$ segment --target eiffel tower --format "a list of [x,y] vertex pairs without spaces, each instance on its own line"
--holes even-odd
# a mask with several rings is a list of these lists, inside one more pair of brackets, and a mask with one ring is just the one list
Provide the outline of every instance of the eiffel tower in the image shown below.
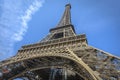
[[75,32],[74,26],[72,25],[71,20],[71,14],[70,12],[71,6],[72,5],[68,4],[65,6],[65,10],[63,15],[58,25],[54,28],[50,29],[50,33],[43,39],[40,42],[32,44],[21,46],[23,47],[19,50],[18,51],[16,55],[6,60],[0,62],[0,80],[48,80],[120,80],[120,58],[112,55],[99,49],[93,47],[89,45],[88,44],[87,42],[86,35],[84,34],[77,35]]

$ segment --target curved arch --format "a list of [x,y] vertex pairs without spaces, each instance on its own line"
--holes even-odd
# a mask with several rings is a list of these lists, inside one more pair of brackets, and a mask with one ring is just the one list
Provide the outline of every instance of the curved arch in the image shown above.
[[[26,70],[30,72],[39,70],[44,69],[50,69],[52,67],[50,66],[46,66],[48,67],[43,67],[35,68],[28,70]],[[81,74],[80,76],[79,73],[73,70],[71,70],[67,68],[67,70],[69,70],[81,77],[83,80],[84,78]],[[57,69],[57,68],[60,69],[66,69],[66,67],[64,66],[51,66],[53,67]],[[13,78],[10,79],[18,78],[22,75],[19,75]],[[25,72],[22,73],[22,74],[27,72],[25,71]],[[85,79],[85,80],[86,80],[87,79]]]
[[92,68],[88,68],[90,67],[86,65],[88,64],[86,64],[79,58],[71,51],[68,49],[64,49],[66,50],[61,50],[63,51],[59,50],[58,49],[57,54],[56,52],[52,53],[50,52],[43,54],[37,54],[37,53],[33,55],[33,53],[29,58],[29,56],[26,58],[21,59],[15,62],[13,62],[13,64],[16,63],[23,61],[25,61],[31,59],[39,58],[46,57],[59,57],[67,59],[72,61],[78,65],[79,69],[82,68],[80,69],[84,69],[87,74],[89,74],[89,77],[93,80],[99,80],[100,78],[90,69]]
[[[79,73],[79,71],[81,71],[82,68],[90,78],[91,77],[91,79],[94,79],[95,80],[94,78],[92,78],[91,74],[88,74],[89,72],[86,69],[84,69],[84,67],[81,66],[79,66],[79,64],[76,62],[72,60],[70,60],[69,58],[61,57],[59,55],[58,57],[63,58],[69,60],[69,61],[73,61],[74,63],[73,64],[74,64],[74,66],[71,66],[72,68],[76,68],[74,67],[75,66],[75,64],[78,65],[78,66],[75,67],[79,67],[79,69],[77,69],[76,73],[79,74],[79,76],[83,76]],[[37,69],[43,69],[44,68],[50,67],[55,65],[47,66],[46,64],[45,66],[43,65],[44,67],[37,68],[37,67],[31,68],[25,71],[25,72],[22,72],[25,73],[26,71],[32,71]],[[69,67],[66,67],[66,66],[61,66],[59,65],[59,66],[55,66],[60,68],[61,67],[62,68],[62,67],[69,68],[70,66]],[[49,56],[49,57],[52,57],[53,58],[57,56]],[[35,58],[36,59],[36,58],[40,58],[40,57],[37,57]],[[71,65],[71,64],[66,65],[68,66],[68,65]],[[46,56],[47,58],[48,56]],[[42,59],[43,57],[41,57]],[[45,56],[44,57],[45,58]],[[66,61],[66,60],[65,60]],[[51,64],[51,63],[50,63]],[[74,63],[75,63],[75,64]],[[38,66],[39,67],[39,66]],[[78,71],[78,72],[77,72]],[[22,74],[22,73],[21,73]],[[85,73],[84,73],[85,74]],[[85,76],[84,77],[85,77]],[[89,79],[88,79],[89,80]]]

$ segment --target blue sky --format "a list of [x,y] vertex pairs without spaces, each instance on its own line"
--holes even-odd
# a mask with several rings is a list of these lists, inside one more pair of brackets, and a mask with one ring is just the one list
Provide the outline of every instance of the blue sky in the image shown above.
[[52,28],[56,27],[62,16],[65,8],[66,3],[70,3],[72,7],[71,10],[72,23],[76,29],[76,33],[79,34],[85,33],[87,37],[88,41],[88,44],[95,47],[120,57],[120,46],[119,48],[120,42],[120,35],[119,37],[120,31],[120,4],[119,6],[120,0],[71,0],[44,0],[0,0],[0,60],[2,60],[10,57],[15,55],[16,54],[18,49],[20,49],[22,45],[39,42],[42,38],[43,38],[49,33],[49,29]]

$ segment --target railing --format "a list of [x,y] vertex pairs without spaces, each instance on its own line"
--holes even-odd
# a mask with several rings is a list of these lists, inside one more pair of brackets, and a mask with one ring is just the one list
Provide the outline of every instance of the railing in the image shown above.
[[44,42],[40,42],[40,43],[33,44],[22,46],[22,49],[32,48],[35,47],[40,46],[38,47],[43,46],[56,44],[69,42],[78,41],[86,40],[86,36],[87,35],[83,34],[81,35],[70,37],[57,39]]

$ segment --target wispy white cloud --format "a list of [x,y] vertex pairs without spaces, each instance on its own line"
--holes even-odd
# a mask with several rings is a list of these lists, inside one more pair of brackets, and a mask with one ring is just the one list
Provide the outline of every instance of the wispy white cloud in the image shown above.
[[33,14],[41,7],[42,7],[43,0],[16,0],[18,1],[14,0],[1,0],[0,3],[0,13],[1,11],[0,16],[0,60],[2,60],[9,57],[13,55],[13,48],[14,44],[18,41],[21,41],[22,40],[24,35],[27,30],[28,26],[27,27],[28,21],[32,20],[31,19]]

